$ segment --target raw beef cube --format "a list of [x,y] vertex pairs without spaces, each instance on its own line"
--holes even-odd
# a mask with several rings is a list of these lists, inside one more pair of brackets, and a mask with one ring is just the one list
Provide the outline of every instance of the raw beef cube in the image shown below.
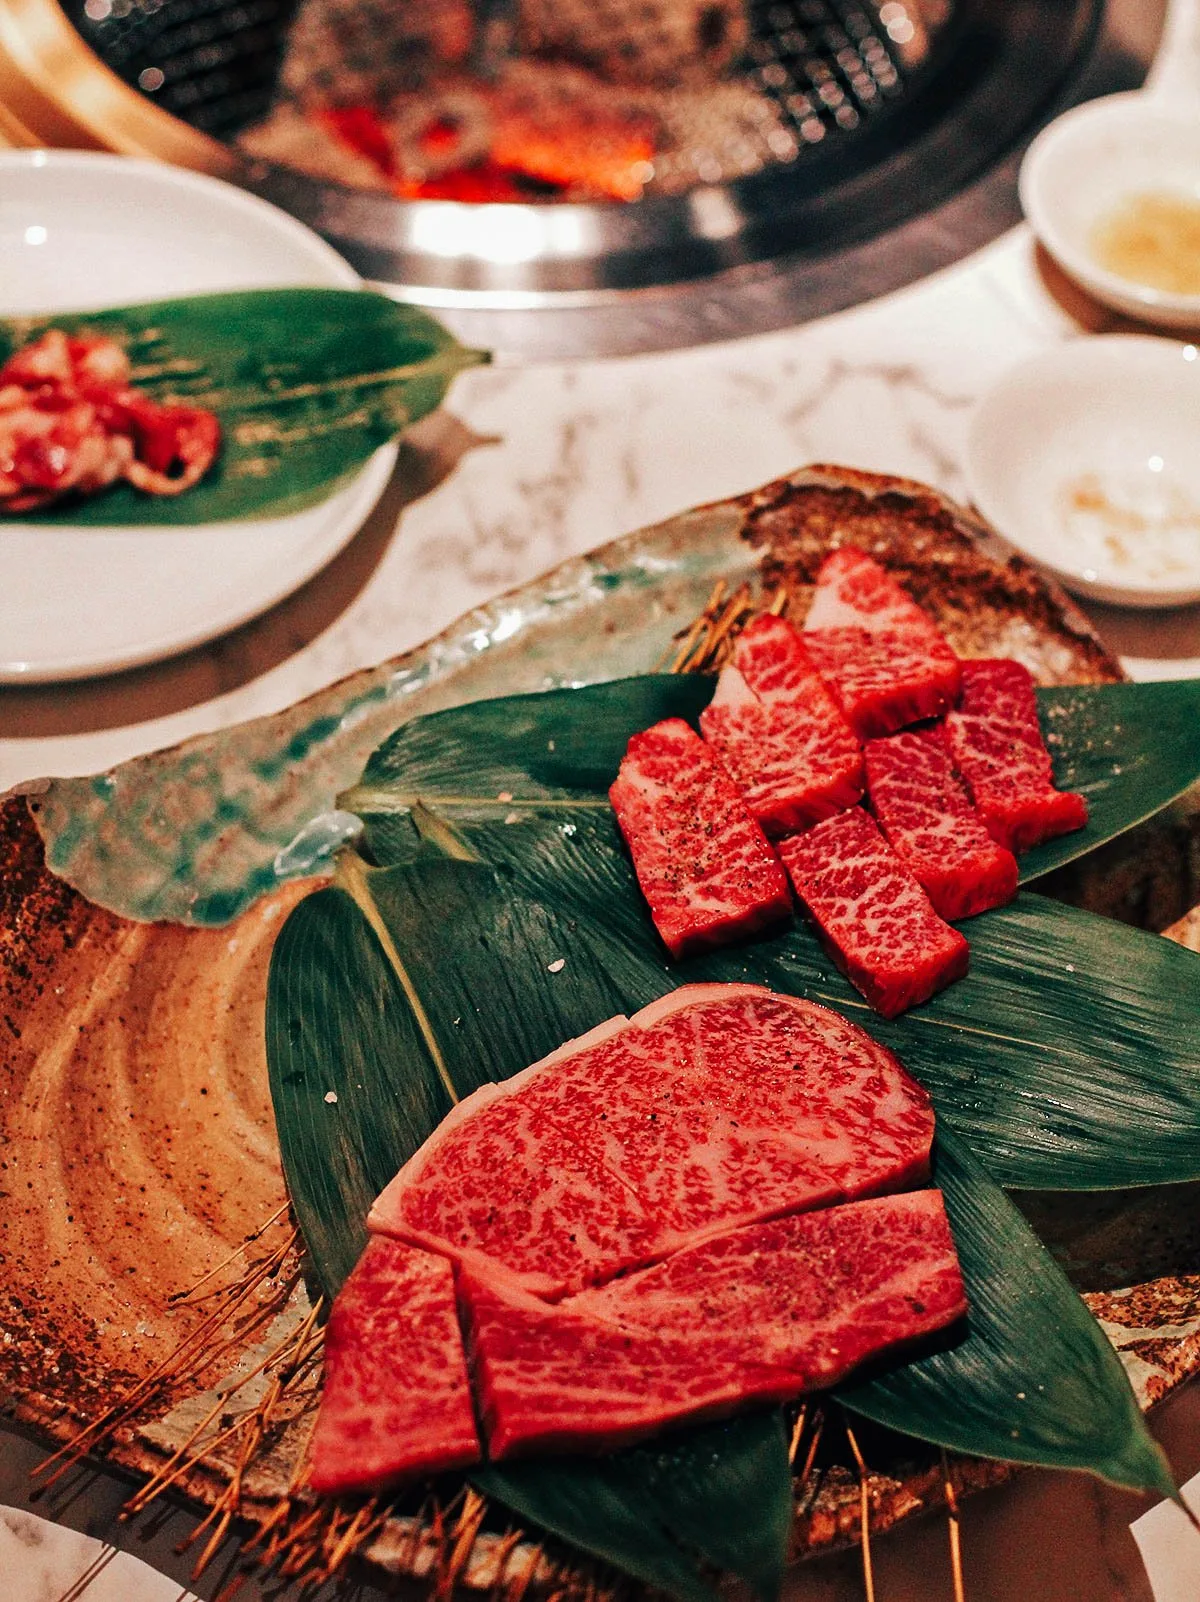
[[746,984],[684,987],[628,1019],[615,1018],[502,1084],[485,1086],[458,1105],[382,1193],[371,1212],[369,1227],[450,1255],[477,1280],[555,1300],[724,1230],[775,1215],[911,1186],[927,1179],[934,1118],[928,1097],[892,1055],[856,1026],[824,1007]]
[[785,619],[769,614],[763,614],[751,620],[736,641],[732,662],[756,696],[773,704],[790,700],[811,690],[814,684],[821,686],[822,682],[806,649],[802,632]]
[[1014,855],[994,841],[954,771],[941,729],[903,732],[867,743],[865,754],[870,803],[882,833],[922,885],[939,915],[951,922],[1010,901],[1017,890],[1018,868]]
[[535,1451],[607,1451],[682,1420],[719,1416],[746,1405],[781,1401],[834,1384],[866,1360],[926,1336],[960,1318],[967,1308],[957,1259],[939,1191],[920,1191],[755,1224],[682,1250],[665,1262],[554,1306],[464,1279],[482,1420],[492,1457]]
[[806,833],[781,842],[781,852],[795,888],[839,967],[879,1013],[889,1018],[926,999],[967,972],[970,951],[964,937],[939,917],[922,887],[880,833],[873,820],[859,807],[817,825]]
[[885,735],[914,722],[940,717],[957,701],[961,668],[957,657],[936,631],[927,636],[914,631],[865,629],[851,626],[804,632],[804,643],[813,662],[835,695],[850,725],[863,740]]
[[1041,735],[1033,676],[1017,661],[995,659],[963,662],[962,706],[946,719],[947,742],[951,754],[992,837],[1012,852],[1021,852],[1048,839],[1084,827],[1088,816],[1086,801],[1078,793],[1058,791],[1053,784],[1051,759]]
[[797,830],[854,804],[863,794],[862,756],[859,742],[805,651],[799,631],[782,619],[765,615],[752,621],[737,642],[732,663],[722,671],[713,700],[701,715],[701,731],[738,784],[749,808],[770,837]]
[[879,563],[856,547],[846,546],[825,557],[816,577],[814,594],[805,623],[806,630],[859,626],[868,630],[937,630],[932,619]]
[[315,1491],[332,1493],[369,1488],[418,1474],[430,1474],[478,1462],[481,1454],[458,1319],[452,1265],[446,1260],[385,1237],[373,1237],[333,1303],[324,1344],[324,1385],[319,1414],[310,1445],[309,1482]]
[[846,546],[827,557],[819,571],[803,637],[812,660],[835,693],[851,725],[863,739],[885,735],[909,723],[942,715],[957,699],[959,684],[959,660],[933,621],[880,565],[858,549]]
[[668,719],[633,737],[609,794],[656,928],[673,957],[679,958],[705,948],[746,937],[786,920],[792,909],[786,878],[778,859],[728,774],[708,746],[682,719]]

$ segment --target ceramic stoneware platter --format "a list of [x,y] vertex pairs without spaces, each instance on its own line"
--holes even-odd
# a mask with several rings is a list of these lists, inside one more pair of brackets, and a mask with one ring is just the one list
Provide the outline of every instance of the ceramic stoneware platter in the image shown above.
[[[138,1505],[169,1484],[208,1508],[217,1536],[237,1517],[264,1527],[258,1549],[283,1575],[329,1573],[353,1553],[383,1568],[475,1589],[583,1591],[598,1580],[579,1552],[568,1515],[534,1517],[510,1488],[452,1482],[432,1494],[316,1507],[301,1472],[319,1392],[323,1262],[306,1258],[285,1187],[263,1035],[269,961],[281,927],[362,829],[345,796],[380,743],[410,719],[477,701],[663,671],[719,583],[803,615],[815,570],[832,547],[853,543],[885,564],[934,616],[960,655],[1017,657],[1043,686],[1110,686],[1102,717],[1092,691],[1051,690],[1049,718],[1093,718],[1071,748],[1076,781],[1090,790],[1094,819],[1082,843],[1030,862],[1027,877],[1058,865],[1050,888],[1069,903],[1163,927],[1198,900],[1189,813],[1174,802],[1200,774],[1200,687],[1123,685],[1117,664],[1068,601],[957,506],[917,484],[820,466],[628,536],[468,615],[419,650],[343,681],[285,712],[126,763],[106,775],[27,784],[0,809],[0,1010],[5,1032],[0,1101],[6,1204],[0,1215],[0,1379],[10,1409],[75,1450],[93,1449],[147,1477]],[[934,1090],[940,1118],[1021,1191],[1021,1208],[1082,1292],[1146,1408],[1200,1368],[1200,1283],[1192,1194],[1177,1183],[1144,1185],[1136,1140],[1104,1158],[1079,1134],[1068,1194],[1029,1179],[1049,1172],[999,1099],[985,1140],[969,1095],[947,1075]],[[788,1544],[794,1557],[858,1539],[864,1495],[873,1529],[943,1502],[948,1476],[961,1492],[1011,1473],[1006,1454],[951,1454],[877,1426],[889,1415],[860,1398],[866,1491],[843,1446],[827,1444],[816,1479],[798,1458]],[[1166,941],[1092,918],[1087,927],[1098,956],[1054,963],[1065,1007],[1128,937],[1159,988],[1176,1085],[1200,1048],[1185,1008],[1200,962]],[[992,1055],[1017,1084],[1033,1050],[1051,1079],[1060,1068],[1034,1023],[1001,1041],[985,1001],[964,999],[958,1011],[918,1009],[886,1042],[936,1066],[949,1030],[967,1063]],[[1179,1129],[1144,1159],[1157,1180],[1200,1179],[1195,1107],[1162,1079],[1146,1090],[1154,1106],[1178,1106]],[[813,995],[873,1028],[828,961],[805,979]],[[350,1111],[332,1086],[317,1100],[314,1130],[337,1151]],[[1025,932],[1089,914],[1025,894],[1018,903]],[[625,1569],[689,1597],[704,1589],[692,1570],[675,1577],[651,1560]],[[1162,717],[1170,763],[1147,746],[1149,717]],[[275,1049],[276,1115],[292,1094]],[[1026,959],[1047,986],[1050,959],[1032,943]],[[1011,1457],[1050,1461],[1022,1445],[1014,1426]],[[421,960],[436,965],[444,953],[431,936]]]

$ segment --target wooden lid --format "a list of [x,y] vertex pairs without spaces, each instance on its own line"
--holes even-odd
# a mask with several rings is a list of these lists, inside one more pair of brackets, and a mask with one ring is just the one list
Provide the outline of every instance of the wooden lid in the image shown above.
[[238,163],[228,148],[147,101],[111,71],[77,34],[55,0],[0,0],[0,141],[18,149],[42,146],[101,150],[160,159],[218,175],[230,174]]

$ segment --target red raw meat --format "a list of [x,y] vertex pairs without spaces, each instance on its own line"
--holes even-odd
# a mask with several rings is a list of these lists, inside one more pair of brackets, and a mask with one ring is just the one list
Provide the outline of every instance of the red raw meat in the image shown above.
[[858,548],[847,545],[825,557],[816,577],[814,594],[805,623],[806,631],[854,626],[872,631],[934,633],[941,637],[930,617],[880,564]]
[[657,930],[674,958],[753,934],[786,920],[792,912],[787,880],[778,859],[729,776],[704,741],[682,719],[668,719],[633,737],[609,795]]
[[476,1278],[554,1299],[653,1261],[712,1234],[777,1215],[920,1184],[927,1176],[934,1119],[928,1097],[887,1050],[831,1010],[752,985],[687,986],[627,1019],[615,1018],[502,1084],[485,1086],[458,1106],[383,1192],[371,1212],[369,1226],[453,1257]]
[[333,1304],[324,1343],[324,1386],[320,1411],[309,1449],[309,1482],[315,1491],[332,1493],[371,1488],[417,1473],[433,1473],[474,1463],[481,1457],[464,1351],[457,1317],[453,1270],[448,1260],[383,1237],[373,1237]]
[[873,820],[860,808],[853,808],[781,843],[780,850],[797,893],[819,929],[836,963],[878,1012],[891,1018],[924,1000],[966,973],[970,957],[966,939],[938,916],[920,884],[882,836]]
[[1019,662],[1003,659],[963,662],[962,707],[946,718],[948,748],[992,837],[1012,852],[1021,852],[1052,837],[1084,827],[1089,814],[1083,796],[1058,790],[1053,786],[1051,758],[1042,739],[1033,677]]
[[886,735],[911,723],[942,716],[957,700],[960,678],[960,662],[941,636],[921,636],[914,631],[888,630],[869,631],[856,626],[804,632],[804,638],[810,657],[834,693],[850,725],[862,739]]
[[738,784],[749,809],[770,837],[797,830],[854,804],[863,794],[862,754],[859,742],[806,653],[799,630],[783,619],[765,614],[753,620],[739,638],[731,664],[722,671],[713,700],[701,715],[701,731]]
[[1015,857],[992,838],[955,773],[944,741],[943,730],[905,731],[867,743],[865,754],[870,802],[882,833],[924,888],[938,914],[950,922],[1010,901],[1017,891],[1018,869]]
[[966,1310],[964,1290],[940,1192],[928,1189],[755,1224],[683,1250],[667,1261],[551,1307],[535,1298],[463,1279],[463,1296],[470,1309],[480,1409],[493,1458],[531,1451],[608,1451],[683,1419],[719,1416],[752,1402],[777,1402],[830,1386],[870,1357],[919,1339],[957,1320]]
[[817,668],[835,692],[848,720],[862,739],[885,735],[912,722],[940,716],[958,699],[959,661],[933,621],[877,562],[854,547],[844,547],[827,557],[818,572],[814,595],[805,624],[804,641]]
[[130,385],[131,364],[120,344],[106,337],[73,337],[53,328],[11,356],[0,368],[0,511],[19,512],[39,509],[66,495],[93,495],[122,477],[147,494],[177,494],[192,486],[209,470],[220,448],[221,427],[214,413],[190,406],[163,406]]

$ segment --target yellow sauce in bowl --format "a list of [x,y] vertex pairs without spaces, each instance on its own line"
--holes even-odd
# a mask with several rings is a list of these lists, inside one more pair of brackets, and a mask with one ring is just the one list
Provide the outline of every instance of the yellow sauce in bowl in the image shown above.
[[1127,280],[1173,294],[1200,295],[1200,200],[1170,192],[1142,192],[1125,198],[1095,226],[1090,242],[1091,253],[1099,266]]

